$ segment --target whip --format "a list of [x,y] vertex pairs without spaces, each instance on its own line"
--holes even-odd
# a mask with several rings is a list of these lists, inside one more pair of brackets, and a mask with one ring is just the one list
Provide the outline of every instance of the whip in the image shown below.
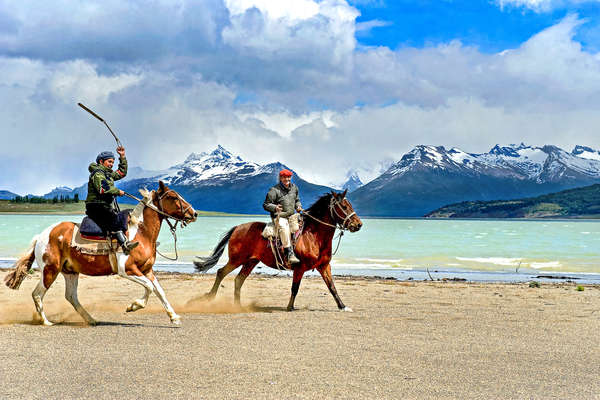
[[116,141],[118,146],[119,147],[123,147],[123,146],[118,138],[106,122],[105,120],[81,103],[77,104],[83,109],[102,122],[108,129]]

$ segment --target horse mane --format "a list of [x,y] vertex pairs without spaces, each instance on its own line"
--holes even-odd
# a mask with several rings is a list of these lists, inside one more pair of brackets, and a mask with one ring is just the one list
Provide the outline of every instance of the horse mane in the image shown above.
[[142,202],[140,202],[135,206],[133,210],[130,214],[130,224],[129,222],[130,227],[137,226],[139,223],[145,207],[145,204],[152,199],[153,191],[149,191],[149,190],[145,188],[141,188],[139,191],[143,198]]
[[316,216],[320,216],[324,214],[329,208],[330,202],[332,195],[331,193],[325,193],[310,206],[306,211],[310,214]]

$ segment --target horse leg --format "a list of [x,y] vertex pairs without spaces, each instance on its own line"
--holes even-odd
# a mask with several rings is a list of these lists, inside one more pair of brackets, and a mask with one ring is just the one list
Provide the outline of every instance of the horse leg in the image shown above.
[[210,291],[203,296],[207,300],[211,300],[215,297],[220,286],[222,280],[231,272],[239,266],[231,263],[230,264],[230,260],[228,263],[217,271],[215,280],[213,286]]
[[[119,268],[119,276],[129,280],[143,286],[147,293],[155,291],[155,287],[153,282],[142,274],[140,270],[134,265],[134,266],[127,271],[123,268]],[[166,303],[170,305],[168,309],[165,305],[165,308],[169,317],[174,324],[180,324],[180,317],[175,312],[168,302]],[[163,299],[157,293],[157,297],[162,301],[167,299],[164,296],[164,292],[163,291]],[[163,301],[163,305],[165,304]]]
[[153,291],[145,287],[144,288],[144,294],[141,298],[137,299],[134,301],[127,307],[126,312],[133,312],[146,307],[150,295]]
[[63,274],[65,281],[65,298],[71,303],[74,308],[88,324],[93,326],[97,323],[95,319],[91,317],[89,313],[85,310],[79,302],[77,292],[78,285],[78,281],[79,273],[70,274],[64,273]]
[[57,277],[59,271],[55,263],[50,263],[41,268],[41,277],[40,281],[32,293],[32,297],[37,311],[43,325],[48,326],[54,325],[48,320],[45,314],[43,307],[43,299],[47,291]]
[[181,318],[174,310],[168,301],[165,293],[158,281],[158,280],[154,275],[152,271],[151,271],[146,274],[147,279],[151,281],[154,288],[154,294],[158,297],[170,318],[172,323],[177,324],[177,325],[181,324]]
[[296,268],[293,272],[293,281],[291,291],[291,296],[287,307],[287,311],[292,311],[294,310],[294,306],[295,298],[298,292],[303,275],[305,271],[304,270],[300,268]]
[[317,268],[322,277],[326,284],[330,292],[333,296],[336,302],[339,309],[343,311],[350,312],[354,311],[349,307],[345,306],[342,301],[338,294],[334,284],[331,272],[331,267],[329,263],[323,267]]
[[258,261],[250,261],[243,266],[240,272],[236,277],[235,281],[234,302],[236,306],[241,306],[240,295],[242,286],[248,276],[254,268],[258,263]]

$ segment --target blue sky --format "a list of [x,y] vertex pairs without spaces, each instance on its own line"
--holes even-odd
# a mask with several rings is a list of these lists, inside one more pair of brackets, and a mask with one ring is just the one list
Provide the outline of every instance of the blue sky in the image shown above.
[[157,0],[153,2],[110,0],[58,0],[50,6],[0,0],[0,116],[2,141],[14,144],[0,148],[0,189],[22,193],[43,193],[58,185],[78,186],[87,179],[86,165],[100,151],[114,146],[104,127],[81,112],[76,104],[81,101],[105,117],[126,145],[131,165],[151,170],[166,168],[184,160],[190,152],[210,151],[219,144],[247,160],[262,163],[283,161],[312,181],[326,184],[339,183],[353,169],[367,182],[417,144],[445,145],[476,153],[486,152],[497,143],[555,144],[569,151],[577,144],[600,147],[597,129],[600,124],[600,1],[592,0],[389,1],[385,0]]

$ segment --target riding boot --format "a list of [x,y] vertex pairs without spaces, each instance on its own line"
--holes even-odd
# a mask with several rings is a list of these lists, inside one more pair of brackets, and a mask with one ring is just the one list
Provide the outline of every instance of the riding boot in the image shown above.
[[285,249],[286,251],[287,259],[290,264],[295,264],[300,262],[300,261],[295,254],[293,249],[291,246]]
[[136,247],[140,244],[136,241],[128,241],[125,235],[122,231],[116,231],[118,232],[113,232],[112,234],[116,239],[118,243],[122,246],[124,254],[129,255],[130,251]]

